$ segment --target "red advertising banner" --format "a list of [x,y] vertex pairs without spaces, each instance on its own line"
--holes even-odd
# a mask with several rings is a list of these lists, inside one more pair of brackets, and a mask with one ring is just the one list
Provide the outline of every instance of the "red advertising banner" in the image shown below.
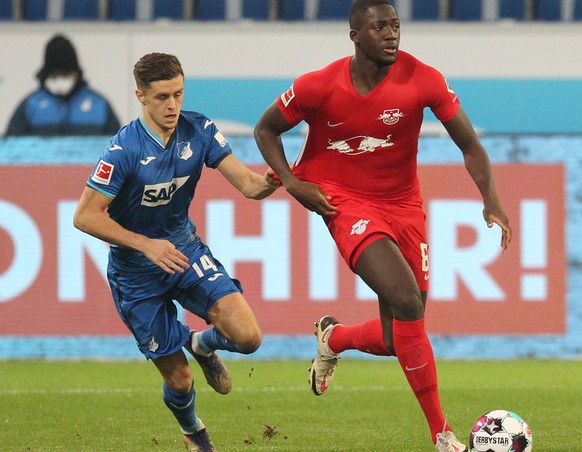
[[[499,228],[488,229],[483,221],[480,196],[462,165],[428,165],[419,167],[428,220],[431,289],[427,311],[428,330],[434,334],[560,334],[565,332],[565,230],[564,169],[561,165],[508,165],[494,166],[498,190],[514,229],[514,239],[507,253],[501,253]],[[74,229],[72,225],[72,215],[91,168],[87,166],[0,166],[0,335],[127,335],[127,330],[117,316],[105,277],[107,245]],[[373,293],[351,272],[338,254],[320,218],[306,210],[282,189],[264,201],[247,200],[225,181],[217,171],[206,170],[190,211],[199,233],[229,272],[243,283],[245,296],[254,309],[265,334],[307,334],[312,332],[313,321],[328,313],[347,323],[360,322],[378,315],[378,306]],[[193,328],[204,323],[187,312],[185,319]],[[261,173],[266,167],[256,165],[255,170]]]

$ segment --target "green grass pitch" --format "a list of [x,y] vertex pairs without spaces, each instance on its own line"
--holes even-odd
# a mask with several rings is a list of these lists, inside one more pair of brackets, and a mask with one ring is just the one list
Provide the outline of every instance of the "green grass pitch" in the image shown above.
[[[197,392],[197,412],[205,423],[216,447],[221,451],[433,451],[425,420],[395,360],[344,360],[340,364],[330,390],[318,398],[309,391],[307,367],[310,363],[301,361],[232,361],[228,363],[233,379],[233,392],[226,396],[214,393],[206,384],[199,368],[193,363]],[[47,361],[1,361],[0,368],[0,451],[183,451],[179,428],[161,400],[161,379],[152,364],[147,362]],[[511,361],[438,361],[440,393],[444,410],[458,437],[468,442],[469,431],[474,421],[482,414],[493,409],[507,409],[517,412],[529,423],[534,435],[534,451],[582,451],[581,427],[582,409],[582,362],[574,361],[515,360]]]

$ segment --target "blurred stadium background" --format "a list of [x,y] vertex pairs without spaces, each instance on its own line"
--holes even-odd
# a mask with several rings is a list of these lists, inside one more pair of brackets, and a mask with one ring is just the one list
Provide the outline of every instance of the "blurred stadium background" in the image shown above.
[[[401,47],[443,72],[477,127],[495,165],[499,191],[511,218],[516,237],[509,253],[501,256],[496,245],[500,234],[482,224],[478,194],[468,188],[460,154],[428,111],[419,153],[431,244],[431,297],[428,319],[436,355],[445,358],[579,358],[582,354],[582,246],[577,237],[582,217],[582,59],[577,57],[582,36],[582,0],[396,0],[395,4],[403,22]],[[253,166],[263,164],[250,133],[261,112],[303,72],[316,69],[352,51],[346,18],[348,0],[0,0],[0,103],[0,130],[4,130],[13,108],[36,84],[34,75],[41,66],[45,42],[56,32],[64,33],[73,41],[89,84],[107,96],[124,124],[139,115],[130,69],[139,57],[154,50],[175,53],[182,61],[186,74],[185,108],[201,111],[215,120],[240,158]],[[71,215],[86,178],[108,137],[26,138],[0,138],[0,359],[41,358],[141,359],[115,312],[104,276],[107,246],[72,229]],[[265,342],[254,358],[309,358],[313,352],[312,321],[329,312],[346,322],[362,321],[376,314],[376,304],[367,289],[346,270],[317,219],[303,211],[283,192],[261,203],[245,202],[223,186],[215,175],[208,172],[192,212],[201,233],[222,262],[241,280],[266,332]],[[301,147],[304,129],[299,127],[285,138],[291,160]],[[202,326],[194,318],[184,316],[190,326]]]

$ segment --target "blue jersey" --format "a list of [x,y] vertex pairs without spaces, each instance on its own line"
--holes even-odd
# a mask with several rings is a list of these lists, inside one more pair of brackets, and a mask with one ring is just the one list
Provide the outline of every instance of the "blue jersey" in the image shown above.
[[[195,112],[182,112],[171,140],[166,146],[140,118],[123,127],[111,140],[87,181],[87,185],[112,199],[108,212],[111,218],[128,230],[153,238],[170,240],[178,249],[183,249],[196,231],[195,225],[188,216],[188,211],[204,166],[216,168],[223,159],[232,152],[230,146],[212,121],[205,116]],[[110,255],[113,265],[126,269],[151,268],[156,266],[138,251],[112,246]]]
[[110,104],[103,96],[88,87],[87,82],[82,82],[78,88],[69,96],[65,97],[54,95],[44,88],[39,89],[30,95],[18,106],[9,123],[6,134],[15,136],[30,135],[52,136],[63,135],[104,135],[111,136],[119,130],[119,121]]

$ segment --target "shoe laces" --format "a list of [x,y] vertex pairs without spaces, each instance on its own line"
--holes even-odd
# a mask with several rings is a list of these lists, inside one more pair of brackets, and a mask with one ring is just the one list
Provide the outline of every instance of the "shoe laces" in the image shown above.
[[222,371],[222,367],[219,362],[217,358],[215,353],[213,351],[207,358],[206,356],[206,361],[209,368],[213,371],[217,372]]

